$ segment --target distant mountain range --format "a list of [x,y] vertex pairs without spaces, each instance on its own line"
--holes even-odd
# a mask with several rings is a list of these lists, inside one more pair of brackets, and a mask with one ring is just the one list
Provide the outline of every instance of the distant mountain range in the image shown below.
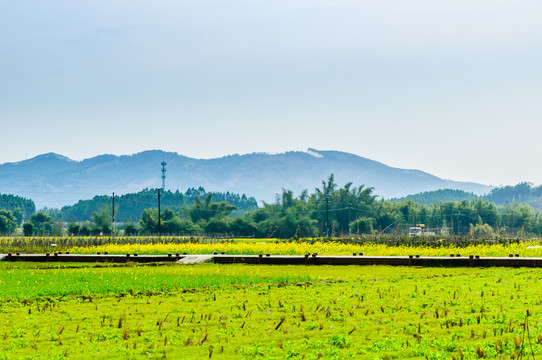
[[255,153],[243,155],[231,155],[214,159],[195,159],[174,153],[155,150],[124,156],[104,155],[78,161],[53,153],[44,154],[24,161],[0,164],[0,193],[18,195],[34,200],[38,208],[47,207],[57,208],[75,203],[79,200],[112,193],[121,194],[137,192],[145,188],[161,188],[161,161],[167,161],[166,189],[183,191],[191,187],[204,187],[207,191],[232,192],[252,196],[261,201],[272,202],[283,188],[299,193],[306,188],[311,192],[333,173],[337,184],[341,186],[348,182],[353,182],[355,186],[363,185],[375,188],[375,194],[385,198],[401,197],[421,192],[442,189],[457,189],[476,194],[484,194],[491,190],[491,186],[468,182],[461,182],[442,179],[422,171],[393,168],[382,163],[345,152],[310,149],[305,152],[295,151],[278,154]]

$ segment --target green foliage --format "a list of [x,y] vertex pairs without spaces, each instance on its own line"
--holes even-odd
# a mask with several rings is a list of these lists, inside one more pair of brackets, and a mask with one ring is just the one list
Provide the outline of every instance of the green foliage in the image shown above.
[[139,231],[137,224],[130,222],[124,224],[124,232],[126,236],[132,236],[137,235],[137,234]]
[[34,231],[34,227],[32,223],[28,222],[23,224],[23,233],[25,237],[27,237],[32,236]]
[[0,234],[7,235],[12,234],[15,230],[17,227],[18,222],[16,218],[11,211],[3,210],[5,209],[0,209]]
[[495,188],[482,198],[485,200],[494,203],[497,205],[509,205],[515,202],[529,205],[529,206],[538,210],[542,210],[542,185],[534,187],[532,183],[527,182],[523,182],[513,186],[503,186]]
[[[160,215],[160,233],[163,235],[177,235],[181,234],[188,235],[193,234],[201,230],[198,226],[193,223],[190,219],[181,219],[179,213],[169,208],[165,208]],[[143,212],[139,221],[139,233],[146,235],[155,235],[159,233],[158,222],[158,209],[145,209]]]
[[513,186],[503,186],[492,189],[484,198],[489,201],[493,202],[497,204],[501,204],[510,203],[514,201],[518,201],[522,202],[526,201],[534,195],[538,197],[542,195],[542,186],[533,188],[533,183],[523,182]]
[[[170,208],[166,208],[161,212],[160,233],[166,235],[177,235],[182,234],[186,235],[195,234],[204,231],[208,234],[225,234],[229,233],[231,220],[228,216],[237,208],[224,201],[217,203],[212,201],[213,197],[212,193],[205,195],[204,201],[196,195],[192,207],[184,210],[184,215],[182,219],[179,213]],[[150,208],[144,210],[139,221],[141,234],[158,234],[159,230],[158,225],[158,210]],[[240,222],[236,222],[236,226],[241,226]],[[246,224],[245,228],[239,230],[246,231]]]
[[228,222],[222,220],[217,218],[212,218],[206,223],[205,228],[205,232],[208,234],[225,234],[229,233],[230,228]]
[[229,231],[237,236],[250,237],[255,237],[259,232],[255,222],[249,214],[244,215],[246,216],[234,218],[229,225]]
[[54,221],[52,227],[51,235],[52,233],[52,235],[57,237],[65,235],[65,229],[63,223],[59,221]]
[[112,224],[112,217],[109,206],[105,205],[100,212],[94,211],[92,215],[93,225],[91,232],[94,235],[107,235],[111,234]]
[[11,210],[11,212],[16,219],[18,225],[22,224],[22,223],[24,219],[24,214],[21,208],[17,208],[13,210]]
[[[340,187],[332,174],[312,193],[306,190],[295,196],[291,190],[283,189],[274,203],[265,203],[258,209],[255,199],[228,193],[206,193],[204,189],[188,189],[186,193],[166,191],[161,198],[162,209],[160,229],[163,235],[195,235],[292,238],[297,237],[333,237],[376,234],[401,236],[408,234],[408,228],[423,223],[427,229],[439,235],[489,237],[495,234],[523,237],[542,235],[542,212],[533,209],[529,204],[510,199],[530,201],[542,195],[542,187],[534,187],[528,183],[522,183],[512,187],[495,188],[490,194],[481,198],[469,193],[447,189],[423,193],[397,200],[377,200],[373,188],[362,185],[356,187],[350,182]],[[61,210],[49,210],[59,221],[54,230],[51,224],[32,220],[35,235],[62,234],[59,224],[61,218],[70,222],[67,234],[82,235],[110,234],[112,229],[110,205],[111,197],[97,196],[93,200],[83,201]],[[120,196],[115,202],[116,221],[130,223],[125,227],[125,234],[158,235],[157,191],[147,189],[138,193]],[[18,208],[12,211],[19,225],[22,219],[22,211]],[[502,205],[497,205],[488,199],[504,201]],[[93,223],[81,221],[90,218]],[[132,225],[137,221],[139,226]]]
[[139,220],[140,230],[142,234],[158,234],[158,209],[144,209],[141,215],[141,219]]
[[312,215],[312,218],[318,221],[321,236],[330,236],[338,234],[348,234],[350,230],[350,226],[351,222],[361,217],[367,216],[371,211],[372,206],[375,202],[375,195],[373,195],[374,188],[367,188],[363,185],[357,187],[353,187],[353,183],[349,182],[341,188],[337,189],[337,185],[334,181],[334,177],[332,173],[327,180],[322,182],[322,189],[315,189],[315,193],[310,196],[309,203],[315,210]]
[[472,236],[479,237],[489,237],[494,235],[494,233],[493,229],[490,225],[486,224],[478,224],[474,225],[470,224],[471,228],[470,232]]
[[442,202],[449,201],[459,202],[465,199],[470,201],[480,198],[476,195],[474,193],[456,189],[438,189],[440,190],[428,191],[419,193],[396,199],[392,199],[389,201],[396,202],[404,202],[409,200],[419,204],[430,205],[436,202],[438,203]]
[[186,218],[190,218],[195,224],[201,220],[206,222],[213,218],[224,218],[228,216],[233,211],[237,209],[235,206],[229,204],[228,202],[224,201],[218,203],[213,201],[213,195],[214,194],[210,193],[205,196],[203,201],[197,194],[194,198],[195,203],[193,204],[191,208],[186,210],[184,214]]
[[79,236],[81,231],[81,226],[78,224],[71,222],[73,223],[69,223],[68,226],[67,231],[69,235],[75,236]]
[[352,234],[360,235],[363,234],[371,234],[373,231],[373,224],[374,224],[376,220],[372,218],[362,217],[350,223],[350,230]]
[[195,224],[189,219],[181,219],[179,223],[179,225],[176,232],[177,234],[181,234],[188,235],[201,233],[202,230],[199,225]]
[[93,233],[92,229],[95,228],[94,233],[98,233],[99,235],[100,230],[97,228],[95,224],[92,224],[88,222],[80,223],[76,223],[70,222],[72,223],[69,223],[67,228],[67,232],[69,236],[88,236],[92,234],[90,233]]
[[[402,201],[377,201],[372,193],[373,189],[362,186],[355,188],[350,182],[340,188],[334,181],[334,177],[330,176],[327,180],[322,182],[322,187],[311,194],[306,191],[296,197],[288,190],[284,190],[274,204],[266,204],[261,208],[248,214],[259,230],[258,237],[272,237],[287,238],[295,236],[311,237],[316,236],[341,236],[351,234],[369,234],[373,232],[394,235],[408,234],[408,227],[418,224],[423,224],[434,232],[440,234],[441,229],[451,235],[471,235],[471,228],[478,224],[487,224],[474,229],[478,236],[490,236],[494,233],[505,233],[516,236],[542,235],[542,214],[526,204],[515,202],[498,207],[493,203],[477,197],[455,201],[432,202],[428,205],[418,203],[409,199]],[[461,194],[451,190],[434,193],[444,195]]]
[[31,216],[30,221],[33,226],[33,234],[43,236],[52,235],[53,231],[53,225],[54,221],[52,217],[48,215],[43,211],[39,211],[41,212],[36,213]]
[[[409,227],[420,223],[437,234],[446,233],[453,235],[491,236],[495,233],[505,232],[515,236],[542,235],[542,215],[525,204],[515,202],[499,207],[489,201],[475,197],[470,200],[434,202],[428,205],[421,204],[411,200],[399,201],[377,201],[372,188],[363,186],[355,187],[350,182],[339,188],[331,174],[328,179],[322,182],[322,187],[311,193],[304,191],[296,197],[291,190],[283,189],[274,203],[264,203],[261,208],[248,212],[243,217],[231,218],[231,213],[236,208],[225,202],[213,202],[213,194],[208,194],[203,198],[195,196],[193,205],[183,211],[184,219],[173,219],[168,231],[171,234],[197,234],[289,238],[295,237],[342,236],[353,234],[362,235],[375,233],[379,234],[406,235]],[[156,214],[152,216],[147,212],[141,216],[142,232],[148,234],[156,234]],[[181,231],[178,224],[186,220],[186,225]],[[445,194],[458,193],[451,191],[444,191]],[[487,226],[474,227],[478,224],[486,224]]]
[[[232,210],[232,215],[238,216],[250,211],[258,208],[257,202],[254,198],[228,192],[224,193],[214,192],[208,193],[201,187],[197,189],[189,188],[184,194],[178,191],[174,192],[168,191],[161,193],[161,206],[170,208],[177,212],[180,212],[192,206],[196,201],[196,197],[201,198],[211,195],[213,200],[220,203],[224,201],[236,208]],[[157,189],[146,189],[136,193],[126,194],[115,197],[115,222],[121,222],[139,221],[143,210],[150,208],[157,208]],[[55,218],[73,222],[79,222],[87,220],[91,220],[94,212],[100,212],[106,206],[111,207],[112,201],[111,196],[101,195],[103,196],[96,196],[91,200],[82,200],[71,206],[66,206],[61,209],[55,214]]]
[[169,235],[184,234],[188,235],[196,232],[198,228],[196,227],[190,219],[181,219],[179,213],[174,211],[169,208],[165,208],[161,215],[162,224],[161,222],[161,233]]
[[[292,192],[284,189],[282,193],[274,204],[264,204],[263,208],[257,210],[250,215],[258,232],[256,232],[256,237],[269,237],[288,238],[296,236],[301,237],[312,237],[318,235],[318,230],[316,226],[317,221],[310,217],[313,211],[310,209],[309,198],[307,192],[303,192],[298,199],[294,197]],[[251,222],[247,216],[246,221]]]
[[[17,196],[8,194],[0,194],[0,209],[12,211],[20,225],[23,220],[29,220],[31,215],[35,213],[36,209],[34,202],[32,200]],[[14,211],[18,210],[18,212]]]

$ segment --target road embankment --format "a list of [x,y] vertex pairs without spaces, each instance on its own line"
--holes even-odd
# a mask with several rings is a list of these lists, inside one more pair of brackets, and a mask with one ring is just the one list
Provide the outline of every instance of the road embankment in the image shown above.
[[441,257],[423,257],[418,255],[398,256],[365,256],[358,254],[347,256],[333,256],[313,254],[299,255],[272,255],[268,254],[252,255],[233,255],[219,254],[207,255],[168,254],[162,255],[118,254],[72,254],[54,253],[52,254],[0,254],[0,261],[53,262],[85,262],[124,263],[128,262],[147,263],[163,262],[194,263],[211,261],[218,264],[232,264],[237,263],[271,265],[379,265],[402,266],[449,267],[542,267],[542,258],[526,257],[521,257],[517,254],[512,254],[508,257],[481,257],[477,255]]

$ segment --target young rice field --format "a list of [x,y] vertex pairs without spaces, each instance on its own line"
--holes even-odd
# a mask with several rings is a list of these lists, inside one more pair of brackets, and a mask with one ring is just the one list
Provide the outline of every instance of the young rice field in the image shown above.
[[104,265],[12,263],[0,262],[0,359],[95,359],[178,358],[189,359],[215,358],[220,359],[427,359],[533,358],[542,357],[542,269],[474,268],[425,268],[370,266],[318,266],[181,265]]

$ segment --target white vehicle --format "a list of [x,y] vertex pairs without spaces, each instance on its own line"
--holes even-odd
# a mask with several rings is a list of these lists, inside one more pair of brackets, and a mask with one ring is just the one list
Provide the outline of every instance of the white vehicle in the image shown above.
[[421,236],[423,233],[423,231],[421,227],[417,226],[413,227],[410,227],[409,230],[409,237],[417,236]]
[[435,232],[433,231],[429,231],[425,229],[425,224],[416,224],[416,226],[412,227],[409,228],[409,237],[420,236],[428,236],[435,235]]

